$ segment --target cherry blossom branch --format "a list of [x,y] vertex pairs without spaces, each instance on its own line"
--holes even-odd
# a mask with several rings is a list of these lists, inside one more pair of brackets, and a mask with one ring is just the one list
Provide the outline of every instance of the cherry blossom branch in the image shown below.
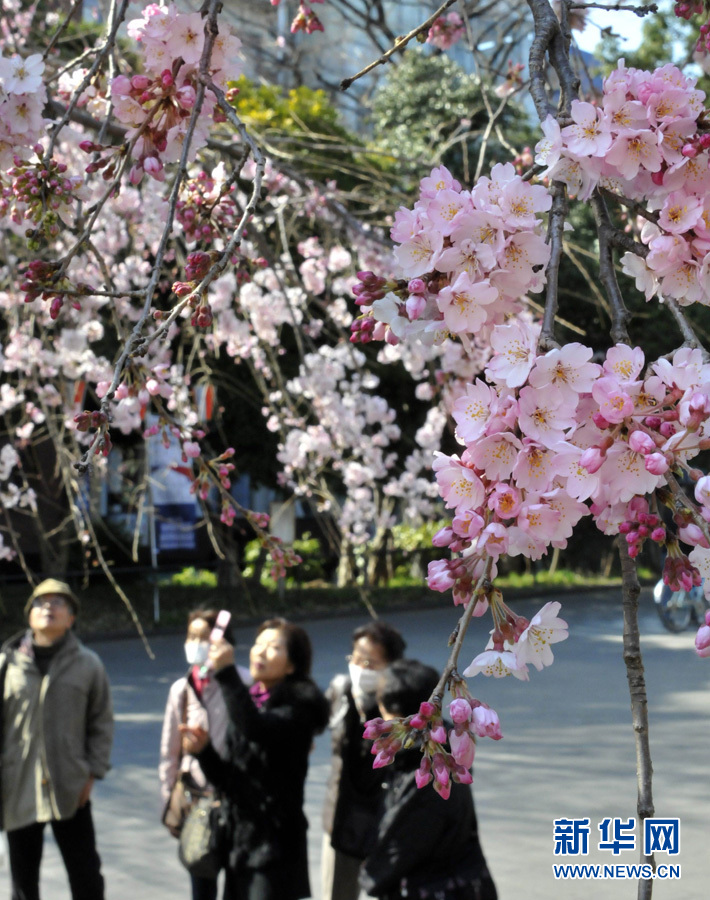
[[560,89],[559,111],[564,120],[569,116],[571,101],[576,97],[579,89],[579,79],[571,66],[565,40],[559,22],[548,0],[527,0],[533,16],[534,24],[534,35],[529,56],[530,90],[540,121],[544,121],[548,114],[554,114],[554,109],[547,98],[545,56],[548,52],[550,61],[558,77]]
[[546,269],[546,287],[545,308],[540,336],[538,342],[538,352],[545,352],[560,346],[555,337],[554,325],[558,307],[559,269],[563,250],[564,234],[564,225],[568,211],[568,205],[565,185],[559,182],[554,182],[551,188],[552,200],[552,206],[549,214],[548,235],[548,242],[551,248],[550,257]]
[[466,633],[475,608],[481,597],[490,584],[489,580],[493,560],[489,556],[482,574],[478,580],[463,613],[455,627],[449,640],[451,648],[449,657],[439,680],[430,697],[430,702],[434,703],[441,708],[446,689],[452,675],[457,672],[458,660]]
[[103,64],[104,60],[115,44],[118,29],[122,23],[131,0],[121,0],[120,10],[116,13],[116,2],[112,0],[107,27],[108,35],[101,47],[97,49],[96,56],[92,65],[76,89],[60,122],[53,126],[52,134],[44,158],[44,163],[48,164],[51,159],[57,139],[61,131],[70,119],[75,108],[83,92],[89,85]]
[[378,66],[386,63],[395,52],[403,50],[410,41],[418,35],[428,30],[437,18],[447,9],[459,0],[445,0],[441,7],[434,13],[423,23],[404,36],[397,37],[393,46],[380,57],[369,64],[353,76],[341,80],[340,85],[340,90],[345,91],[357,80]]
[[577,256],[577,251],[585,252],[583,249],[566,241],[563,246],[564,252],[586,281],[600,308],[611,318],[610,307],[604,295],[591,275],[586,267]]
[[488,113],[488,121],[482,137],[478,160],[473,180],[476,183],[480,177],[485,161],[485,157],[490,136],[496,125],[498,120],[504,111],[510,99],[517,91],[503,97],[500,103],[495,111],[493,110],[485,89],[481,90],[481,96]]
[[674,318],[684,339],[684,345],[694,349],[700,349],[703,354],[703,359],[705,363],[710,362],[710,355],[698,337],[674,298],[662,298],[662,302],[667,306]]
[[591,2],[579,3],[566,2],[565,5],[570,9],[586,9],[597,8],[608,12],[617,11],[629,11],[634,13],[641,18],[649,14],[654,14],[658,12],[658,7],[655,3],[646,5],[639,7],[618,2],[612,5]]
[[[226,99],[224,93],[212,82],[206,79],[207,85],[215,95],[218,103],[230,122],[236,127],[243,141],[249,147],[256,166],[252,192],[238,224],[217,261],[213,264],[197,287],[174,306],[170,314],[152,334],[140,339],[133,351],[135,355],[142,355],[150,345],[167,332],[170,326],[179,316],[192,297],[203,294],[211,283],[222,274],[230,260],[235,247],[243,238],[243,230],[256,209],[261,193],[266,160],[258,144],[250,134],[241,120]],[[171,202],[171,213],[174,219],[175,204]],[[242,162],[246,161],[246,156],[242,154]],[[205,90],[204,82],[200,89]]]
[[59,39],[65,31],[77,11],[82,8],[83,0],[74,0],[73,4],[66,16],[64,20],[57,29],[48,44],[42,55],[42,59],[46,61]]
[[[628,546],[622,534],[616,540],[622,569],[623,617],[623,654],[629,688],[636,752],[637,790],[637,811],[641,824],[647,818],[654,815],[654,808],[652,784],[652,767],[649,738],[648,705],[643,663],[641,651],[638,612],[640,589],[635,561],[629,556]],[[639,900],[646,900],[652,896],[653,880],[639,880],[638,895]],[[645,857],[642,853],[640,861],[653,864],[653,856]]]
[[664,474],[665,480],[672,493],[677,510],[681,510],[685,513],[690,515],[695,525],[700,528],[706,540],[710,543],[710,527],[698,511],[696,506],[687,496],[684,490],[670,470]]
[[603,195],[613,199],[630,210],[636,215],[644,218],[651,222],[658,224],[659,220],[659,213],[655,212],[649,210],[639,202],[630,199],[606,188],[598,188]]
[[[148,345],[142,333],[150,314],[153,296],[157,287],[169,239],[172,234],[180,188],[187,175],[187,165],[196,126],[203,105],[213,47],[217,32],[216,17],[221,4],[220,0],[210,0],[207,26],[205,30],[205,41],[199,65],[199,80],[194,104],[184,138],[177,171],[168,200],[168,213],[154,261],[150,280],[145,290],[143,308],[115,364],[111,382],[100,404],[100,408],[108,420],[109,405],[114,396],[129,358],[143,354]],[[79,472],[86,472],[92,454],[96,452],[103,437],[102,429],[98,429],[85,453],[74,465]],[[203,282],[209,278],[209,272]]]
[[591,199],[591,203],[597,227],[599,242],[600,278],[604,286],[611,305],[611,316],[612,320],[611,337],[614,342],[628,344],[629,338],[626,325],[630,317],[623,300],[616,276],[613,254],[613,234],[615,230],[610,220],[607,207],[601,194],[596,188]]

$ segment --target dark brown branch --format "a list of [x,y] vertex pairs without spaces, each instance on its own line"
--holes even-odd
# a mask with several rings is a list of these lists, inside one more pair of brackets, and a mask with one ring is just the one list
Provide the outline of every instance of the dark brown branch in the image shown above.
[[[637,811],[642,832],[644,819],[654,816],[654,808],[652,784],[652,767],[649,738],[648,705],[644,671],[640,642],[638,611],[640,590],[635,561],[628,555],[628,547],[622,535],[618,535],[617,542],[622,571],[623,587],[623,654],[629,688],[636,752],[637,788]],[[638,887],[638,900],[648,900],[652,894],[653,880],[640,880]],[[648,863],[655,867],[653,856],[644,856],[641,850],[641,863]]]
[[353,76],[343,79],[340,83],[340,89],[343,91],[347,90],[354,82],[378,66],[386,63],[395,52],[403,50],[411,40],[421,33],[429,29],[434,22],[444,11],[458,1],[456,0],[445,0],[441,7],[431,16],[427,20],[404,36],[395,39],[394,45],[380,57],[369,64]]
[[548,240],[551,250],[550,257],[546,269],[546,287],[545,308],[541,332],[538,342],[538,352],[545,352],[559,347],[554,331],[554,325],[558,307],[558,292],[559,270],[563,250],[564,236],[564,225],[568,210],[568,205],[565,185],[560,182],[554,182],[551,188],[552,198],[552,207],[549,215],[548,230]]
[[534,19],[535,36],[531,45],[529,57],[529,70],[531,82],[530,90],[539,117],[542,122],[549,114],[554,114],[554,109],[548,99],[545,85],[546,75],[545,55],[547,52],[560,84],[560,96],[559,107],[560,115],[565,118],[569,117],[571,101],[577,97],[579,86],[579,79],[571,65],[567,48],[567,40],[563,34],[558,20],[548,0],[527,0]]
[[605,289],[611,305],[611,312],[612,322],[611,335],[613,342],[628,344],[629,338],[626,325],[630,317],[623,300],[616,276],[613,249],[613,235],[616,230],[612,224],[603,198],[599,190],[595,189],[591,199],[591,203],[597,227],[599,241],[600,277]]
[[584,9],[597,8],[606,11],[629,11],[634,13],[641,18],[649,14],[654,14],[658,12],[658,7],[655,3],[639,7],[629,5],[619,2],[612,5],[590,2],[592,3],[568,3],[568,9]]
[[698,349],[702,350],[704,362],[710,362],[710,354],[705,348],[680,308],[676,300],[672,298],[664,298],[663,301],[670,311],[674,318],[684,339],[684,346],[694,349]]

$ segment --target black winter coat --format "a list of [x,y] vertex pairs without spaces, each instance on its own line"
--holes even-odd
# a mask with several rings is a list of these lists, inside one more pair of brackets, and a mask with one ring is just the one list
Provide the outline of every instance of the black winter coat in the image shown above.
[[313,738],[327,724],[327,701],[315,684],[307,679],[286,679],[274,688],[265,705],[258,710],[234,666],[227,666],[215,675],[222,689],[229,719],[225,757],[220,757],[210,743],[197,757],[205,776],[223,795],[229,832],[228,866],[235,871],[267,869],[278,873],[283,900],[296,900],[310,896],[306,839],[308,823],[303,811],[304,787]]
[[[333,679],[326,693],[331,709],[330,721],[332,758],[323,811],[323,825],[325,833],[330,835],[333,848],[356,858],[363,859],[374,842],[382,797],[383,769],[373,769],[372,741],[363,738],[364,726],[352,695],[350,677],[340,674]],[[365,719],[378,716],[378,708],[374,702],[370,709],[365,710]]]
[[415,772],[422,759],[418,748],[398,753],[393,763],[386,770],[384,813],[379,825],[376,845],[363,863],[360,876],[361,887],[371,896],[393,900],[399,897],[468,900],[496,900],[497,892],[489,874],[479,841],[472,791],[468,785],[453,784],[448,800],[441,799],[430,784],[418,790],[415,780]]

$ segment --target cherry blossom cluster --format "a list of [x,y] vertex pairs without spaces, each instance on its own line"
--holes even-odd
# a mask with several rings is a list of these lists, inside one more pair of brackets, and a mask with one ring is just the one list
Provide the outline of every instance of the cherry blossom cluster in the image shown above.
[[[466,446],[461,456],[436,454],[434,468],[441,495],[455,517],[434,539],[435,546],[449,546],[455,558],[430,563],[429,587],[442,592],[452,590],[455,604],[469,602],[475,585],[492,559],[492,577],[500,554],[538,559],[552,546],[564,547],[580,517],[591,513],[598,527],[607,534],[625,533],[631,548],[647,537],[663,542],[666,536],[656,515],[650,513],[645,496],[664,486],[668,470],[688,470],[688,460],[710,446],[710,369],[699,350],[681,349],[670,358],[653,363],[645,379],[641,374],[646,362],[642,350],[619,344],[609,349],[602,366],[591,362],[592,350],[576,343],[538,355],[535,329],[521,322],[495,327],[490,341],[495,352],[485,371],[490,385],[478,379],[452,405],[458,440]],[[688,516],[676,513],[677,538],[694,548],[688,557],[669,546],[666,580],[673,586],[681,569],[710,577],[710,547],[704,530]],[[710,480],[698,480],[695,497],[704,521],[710,521]],[[488,604],[478,602],[476,613],[482,615]]]
[[[469,694],[462,680],[458,678],[452,685],[453,699],[448,707],[452,726],[448,730],[442,717],[440,705],[429,701],[422,702],[417,713],[401,718],[387,720],[377,717],[365,723],[364,737],[372,740],[373,768],[378,768],[391,764],[400,749],[416,746],[422,751],[422,761],[415,775],[417,787],[422,788],[431,783],[436,791],[445,799],[449,797],[452,783],[470,784],[473,780],[470,770],[474,759],[476,738],[489,737],[497,741],[502,738],[498,716],[495,711]],[[446,750],[447,741],[450,749]]]
[[5,169],[12,164],[14,156],[26,157],[44,132],[44,121],[42,111],[47,99],[47,94],[42,78],[45,65],[40,54],[34,54],[24,59],[18,56],[8,57],[0,56],[0,169]]
[[[128,34],[141,45],[144,74],[116,76],[111,83],[111,95],[117,119],[129,127],[128,140],[135,139],[131,153],[134,163],[129,175],[131,182],[138,185],[144,173],[161,182],[165,179],[164,164],[179,160],[196,99],[199,82],[199,67],[204,47],[204,20],[200,13],[180,14],[173,3],[167,6],[151,4],[143,10],[142,17],[128,22]],[[235,36],[220,33],[215,40],[209,66],[210,76],[217,86],[224,88],[227,82],[238,77],[242,68],[237,56],[241,43]],[[193,135],[193,147],[201,147],[206,142],[212,119],[222,121],[213,93],[207,89]]]
[[186,240],[210,243],[219,235],[227,231],[231,231],[238,220],[238,210],[233,197],[234,186],[227,187],[224,182],[224,166],[220,165],[212,174],[202,170],[194,177],[186,181],[182,188],[181,196],[177,204],[177,220],[182,225]]
[[[680,0],[674,4],[674,13],[677,17],[689,21],[696,15],[702,17],[707,15],[707,9],[705,4],[700,0]],[[699,37],[695,47],[695,52],[701,56],[710,51],[710,23],[706,20],[704,24],[699,27]]]
[[494,89],[494,93],[501,98],[510,96],[518,91],[523,85],[523,79],[521,74],[525,68],[522,63],[514,63],[509,59],[507,72],[505,80]]
[[[299,9],[291,23],[290,29],[291,33],[296,33],[303,30],[306,34],[311,34],[318,31],[323,32],[324,27],[321,21],[310,5],[302,0],[299,5]],[[310,0],[314,3],[321,3],[325,0]]]
[[710,282],[706,276],[710,265],[710,133],[705,122],[705,94],[695,87],[696,79],[686,77],[675,66],[666,65],[651,72],[626,67],[621,60],[616,70],[606,78],[601,106],[574,100],[571,106],[572,123],[562,128],[551,115],[542,125],[545,137],[536,147],[536,162],[546,167],[543,176],[566,184],[570,195],[586,201],[597,185],[646,205],[649,212],[640,237],[648,249],[644,258],[629,252],[622,259],[624,271],[636,279],[636,286],[649,299],[654,295],[673,298],[683,306],[695,303],[710,304]]
[[59,235],[61,218],[66,213],[74,198],[74,192],[82,178],[66,175],[67,164],[50,159],[46,164],[43,158],[44,149],[40,143],[32,148],[36,156],[35,161],[28,161],[16,155],[13,160],[14,164],[6,173],[12,181],[12,187],[4,192],[0,205],[0,216],[8,215],[15,224],[20,225],[25,219],[36,226],[26,231],[29,249],[36,250],[40,245],[40,236],[49,241]]
[[446,15],[439,16],[433,23],[430,28],[426,38],[426,42],[431,44],[441,50],[447,50],[458,42],[465,35],[465,26],[462,18],[459,13],[452,11]]
[[[517,300],[528,291],[539,292],[545,284],[543,269],[551,253],[544,236],[544,223],[537,215],[550,209],[552,199],[546,188],[523,181],[511,163],[494,165],[490,178],[482,177],[471,191],[464,190],[443,165],[421,180],[419,197],[412,210],[401,207],[396,214],[390,237],[399,245],[394,252],[398,280],[384,297],[363,308],[357,335],[394,342],[415,336],[429,343],[440,342],[450,334],[466,338],[473,335],[484,342],[494,326],[518,308]],[[373,293],[362,281],[358,303]]]

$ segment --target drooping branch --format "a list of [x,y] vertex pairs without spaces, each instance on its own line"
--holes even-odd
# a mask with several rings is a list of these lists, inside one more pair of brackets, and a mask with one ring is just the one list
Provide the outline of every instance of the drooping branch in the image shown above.
[[563,34],[558,20],[548,0],[527,0],[533,16],[535,32],[529,55],[529,69],[531,81],[530,90],[540,120],[544,121],[548,114],[554,114],[555,110],[548,99],[546,87],[546,69],[545,58],[547,54],[559,81],[560,87],[559,114],[564,119],[569,118],[571,101],[577,97],[580,82],[570,63],[567,42]]
[[441,7],[425,21],[407,34],[403,36],[396,38],[393,46],[380,57],[369,64],[353,76],[347,77],[340,82],[340,89],[343,91],[347,90],[354,82],[378,66],[386,63],[394,53],[403,50],[412,39],[428,30],[437,18],[447,9],[459,0],[445,0]]
[[[654,808],[652,784],[652,768],[649,737],[648,704],[642,655],[641,651],[638,612],[640,588],[635,561],[628,555],[628,545],[621,534],[616,541],[622,569],[623,621],[623,654],[629,688],[636,753],[637,789],[637,811],[642,831],[644,819],[654,815]],[[653,880],[639,880],[638,893],[639,900],[651,900]],[[654,865],[653,855],[646,857],[641,850],[641,862]]]
[[469,624],[476,606],[483,594],[488,588],[490,584],[489,580],[493,559],[488,558],[484,571],[480,577],[464,610],[451,636],[449,643],[451,647],[449,657],[438,682],[430,698],[431,701],[440,707],[451,677],[457,672],[458,660]]
[[698,337],[679,306],[678,302],[672,298],[663,298],[663,302],[670,311],[674,318],[684,339],[684,346],[694,349],[700,349],[703,354],[703,358],[706,363],[710,361],[710,355]]
[[541,353],[559,347],[554,331],[554,325],[558,307],[558,288],[559,270],[563,249],[564,224],[568,211],[567,195],[565,185],[559,182],[554,182],[551,189],[552,197],[552,206],[550,211],[548,229],[548,240],[551,250],[550,257],[546,269],[546,291],[545,308],[541,331],[538,343],[538,348]]
[[611,222],[605,202],[600,192],[596,188],[591,199],[591,203],[596,223],[599,240],[600,276],[611,305],[611,314],[612,320],[611,335],[613,342],[628,344],[629,340],[627,325],[629,317],[618,283],[614,264],[613,247],[613,238],[615,229]]

